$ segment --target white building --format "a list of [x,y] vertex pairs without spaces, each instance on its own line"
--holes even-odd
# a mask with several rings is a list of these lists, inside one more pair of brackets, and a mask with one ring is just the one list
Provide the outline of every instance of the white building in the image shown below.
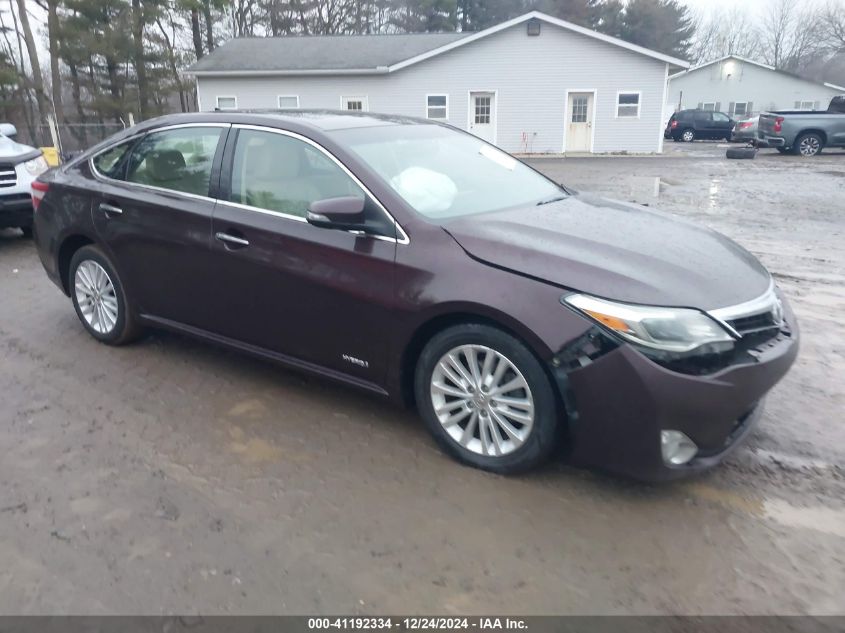
[[297,36],[273,38],[239,38],[230,41],[196,63],[188,72],[196,77],[200,109],[315,108],[359,110],[425,117],[466,129],[514,153],[599,152],[662,152],[663,111],[669,73],[689,66],[686,62],[534,11],[477,33],[368,35],[352,36]]
[[725,112],[737,117],[753,114],[763,111],[797,109],[826,109],[832,97],[845,93],[845,87],[808,80],[764,64],[732,55],[671,75],[669,83],[668,113],[683,109],[698,108]]

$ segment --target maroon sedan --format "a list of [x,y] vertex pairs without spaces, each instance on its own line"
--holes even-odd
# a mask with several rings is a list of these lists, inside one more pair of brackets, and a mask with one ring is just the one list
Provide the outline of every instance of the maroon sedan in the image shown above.
[[300,111],[284,113],[236,112],[169,116],[132,127],[41,178],[33,186],[36,244],[47,274],[69,296],[84,327],[100,342],[119,345],[135,339],[146,326],[172,329],[363,388],[415,406],[443,449],[466,464],[510,474],[536,466],[563,442],[573,462],[646,479],[674,477],[712,466],[748,432],[760,411],[763,397],[790,367],[798,351],[798,331],[793,314],[767,272],[751,254],[719,234],[643,207],[570,191],[484,141],[444,125],[397,117]]

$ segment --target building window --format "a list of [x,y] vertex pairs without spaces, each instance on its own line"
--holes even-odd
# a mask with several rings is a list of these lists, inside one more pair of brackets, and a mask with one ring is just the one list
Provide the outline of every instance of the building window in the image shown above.
[[300,107],[299,102],[299,95],[279,95],[277,99],[278,109],[297,109]]
[[232,110],[237,109],[237,96],[216,96],[216,109],[221,110]]
[[488,95],[477,95],[474,99],[474,124],[490,124],[491,120],[492,101],[492,97]]
[[436,120],[448,120],[448,95],[442,94],[426,95],[426,118]]
[[353,96],[349,97],[343,96],[341,99],[341,108],[345,110],[354,111],[368,111],[368,98],[365,96]]
[[571,123],[582,123],[587,122],[589,95],[578,95],[573,97],[572,98],[572,102]]
[[638,92],[619,92],[617,95],[617,118],[638,118],[640,115],[640,98],[641,94]]
[[744,116],[748,114],[748,102],[735,102],[734,107],[733,114],[736,116]]
[[715,111],[716,109],[716,102],[704,102],[702,105],[702,109],[706,111]]

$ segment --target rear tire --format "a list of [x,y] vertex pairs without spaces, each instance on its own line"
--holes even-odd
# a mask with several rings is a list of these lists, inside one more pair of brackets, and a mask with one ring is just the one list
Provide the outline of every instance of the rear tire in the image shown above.
[[96,246],[88,245],[79,249],[72,257],[69,268],[68,286],[76,313],[86,330],[98,341],[111,345],[122,345],[137,339],[143,331],[137,323],[133,307],[126,294],[125,289],[115,268],[105,254]]
[[799,136],[795,141],[792,147],[793,153],[806,157],[810,157],[820,154],[824,146],[824,140],[819,134],[813,133],[806,133]]
[[552,386],[540,363],[526,346],[509,334],[490,326],[477,324],[465,324],[448,328],[434,336],[423,349],[417,364],[415,376],[415,393],[418,410],[433,436],[443,450],[462,463],[499,474],[514,474],[529,470],[546,461],[558,443],[559,410]]
[[695,130],[691,128],[687,128],[682,131],[680,137],[683,142],[692,142],[695,140],[696,136]]
[[33,236],[33,230],[32,226],[27,226],[25,227],[19,227],[25,239],[31,239]]

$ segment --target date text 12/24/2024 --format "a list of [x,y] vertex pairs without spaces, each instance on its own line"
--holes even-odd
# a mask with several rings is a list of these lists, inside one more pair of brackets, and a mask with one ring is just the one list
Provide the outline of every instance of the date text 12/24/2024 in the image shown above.
[[308,630],[363,630],[398,629],[419,631],[436,630],[522,630],[527,629],[525,619],[505,617],[399,617],[348,617],[324,618],[308,618]]

